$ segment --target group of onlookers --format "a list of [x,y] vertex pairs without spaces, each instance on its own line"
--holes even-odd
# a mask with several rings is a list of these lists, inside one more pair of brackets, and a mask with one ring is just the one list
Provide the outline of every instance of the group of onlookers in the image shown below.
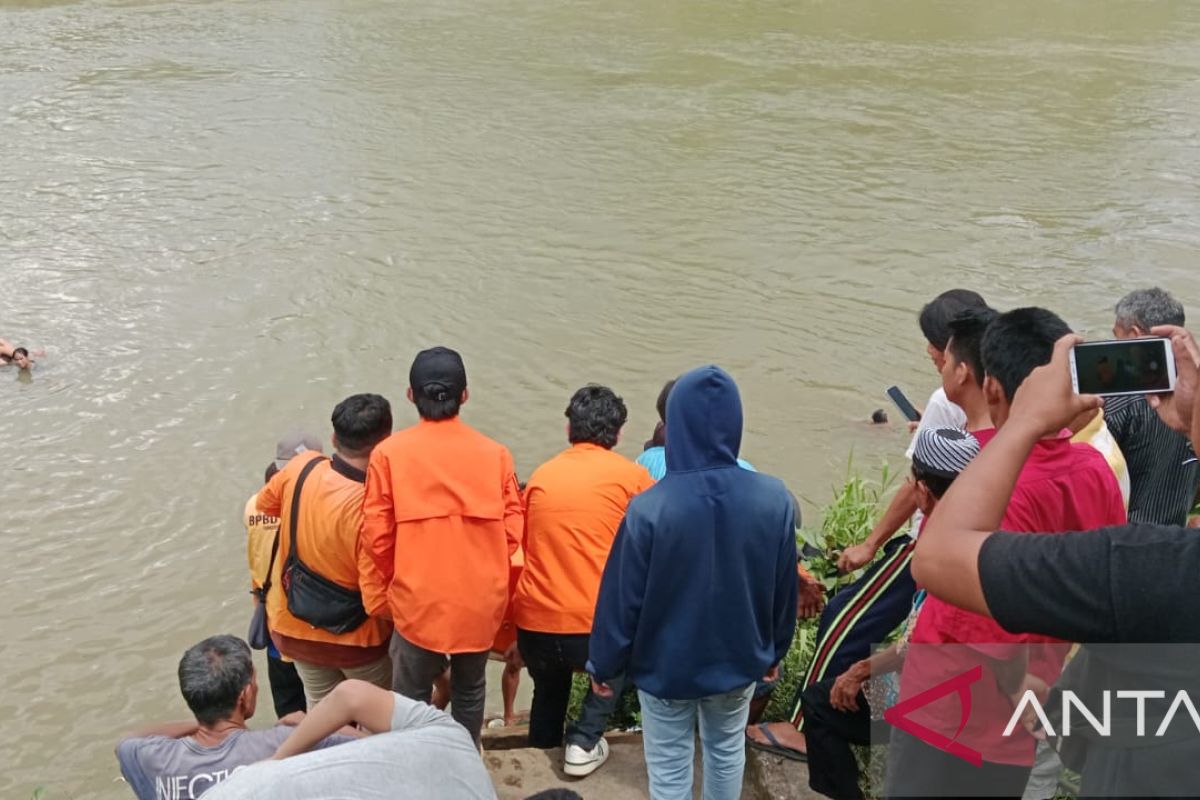
[[[1056,623],[1080,597],[1043,588],[1026,596],[998,579],[1013,569],[990,554],[1003,550],[1018,564],[1035,558],[1027,541],[1054,539],[1060,548],[1079,538],[1030,536],[1125,524],[1152,522],[1182,526],[1196,496],[1196,460],[1188,440],[1197,358],[1178,303],[1161,290],[1136,291],[1117,305],[1116,336],[1174,336],[1181,383],[1174,395],[1100,404],[1062,391],[1067,323],[1042,308],[995,312],[974,291],[952,290],[927,303],[918,318],[942,386],[930,398],[908,454],[913,470],[866,541],[841,553],[839,568],[864,573],[825,602],[821,583],[797,565],[797,503],[782,483],[739,460],[743,407],[733,378],[715,366],[692,370],[663,388],[656,431],[636,464],[614,452],[628,409],[611,389],[590,384],[573,394],[565,411],[569,446],[519,485],[509,450],[463,423],[459,412],[470,396],[462,358],[445,347],[422,351],[411,365],[407,395],[421,421],[394,433],[391,405],[378,394],[351,395],[332,414],[331,458],[317,438],[296,433],[280,441],[264,487],[247,503],[245,518],[255,614],[248,639],[268,651],[268,676],[281,728],[247,731],[258,691],[247,644],[233,637],[213,637],[190,649],[180,664],[180,686],[197,722],[146,730],[117,747],[123,773],[140,797],[285,797],[492,797],[492,786],[478,756],[489,657],[506,661],[506,717],[511,718],[517,671],[525,666],[535,686],[528,730],[532,748],[564,747],[563,772],[586,777],[610,757],[604,733],[621,693],[637,688],[651,796],[664,799],[691,797],[696,731],[702,745],[705,798],[739,797],[747,745],[808,763],[812,789],[836,798],[862,797],[853,745],[878,738],[880,707],[951,678],[963,665],[945,655],[958,645],[988,655],[976,707],[992,710],[965,721],[931,718],[924,725],[983,756],[978,767],[903,731],[892,731],[887,786],[890,795],[975,794],[1051,797],[1061,764],[1029,731],[1001,738],[991,722],[1030,686],[1058,681],[1078,616]],[[775,682],[800,616],[821,612],[815,654],[798,686],[790,722],[751,724],[751,707]],[[584,671],[592,678],[577,721],[566,720],[574,676]],[[995,539],[946,532],[972,526],[1011,532]],[[890,701],[871,690],[892,674]],[[1189,540],[1175,538],[1182,558],[1196,552]],[[875,652],[899,628],[899,642]],[[1045,621],[1027,607],[1041,602]]]

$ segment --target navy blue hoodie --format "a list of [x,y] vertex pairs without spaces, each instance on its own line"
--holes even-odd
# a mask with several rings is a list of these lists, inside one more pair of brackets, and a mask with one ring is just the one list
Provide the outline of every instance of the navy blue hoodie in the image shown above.
[[743,421],[740,397],[732,377],[713,365],[684,374],[670,393],[667,409],[667,476],[631,501],[616,537],[603,574],[590,642],[589,672],[602,683],[624,672],[640,690],[663,699],[691,699],[733,691],[762,678],[790,647],[795,627],[798,585],[794,503],[780,480],[740,468],[737,463]]

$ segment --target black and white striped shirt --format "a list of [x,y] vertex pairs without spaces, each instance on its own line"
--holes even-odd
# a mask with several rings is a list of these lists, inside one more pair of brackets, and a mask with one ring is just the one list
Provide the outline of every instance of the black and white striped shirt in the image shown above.
[[1189,439],[1165,425],[1143,396],[1108,398],[1105,404],[1105,422],[1121,449],[1127,463],[1131,486],[1129,522],[1169,525],[1184,525],[1196,499],[1198,466]]

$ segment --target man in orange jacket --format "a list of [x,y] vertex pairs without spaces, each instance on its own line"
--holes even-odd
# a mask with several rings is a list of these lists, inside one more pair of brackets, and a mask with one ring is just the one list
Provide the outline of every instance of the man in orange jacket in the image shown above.
[[523,535],[523,509],[512,458],[507,449],[459,420],[459,407],[469,399],[465,370],[460,354],[439,346],[419,353],[411,366],[408,396],[421,415],[417,425],[395,433],[374,450],[368,467],[361,544],[368,556],[363,584],[387,586],[386,596],[364,596],[369,614],[394,620],[395,632],[392,642],[393,690],[413,699],[429,703],[434,681],[450,663],[452,716],[478,741],[483,721],[488,653],[503,620],[508,600],[510,560]]
[[[373,448],[392,431],[392,413],[387,400],[379,395],[361,394],[345,398],[332,414],[334,455],[329,461],[318,451],[307,451],[292,458],[258,494],[257,510],[280,519],[278,547],[272,562],[266,600],[271,638],[280,652],[295,661],[310,709],[343,680],[356,677],[388,689],[392,680],[388,644],[392,632],[389,620],[369,617],[364,610],[370,598],[384,595],[386,586],[370,583],[373,574],[360,568],[365,556],[359,544],[367,461]],[[295,491],[303,475],[298,498]],[[309,587],[320,584],[316,593]]]

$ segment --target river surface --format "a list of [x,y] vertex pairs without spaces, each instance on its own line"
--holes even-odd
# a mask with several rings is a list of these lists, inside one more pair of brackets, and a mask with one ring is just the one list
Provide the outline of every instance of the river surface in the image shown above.
[[859,466],[898,465],[907,434],[865,424],[895,382],[921,403],[936,384],[914,317],[922,303],[946,287],[975,287],[1000,307],[1043,303],[1095,337],[1108,330],[1112,304],[1127,289],[1158,282],[1200,307],[1200,5],[1189,2],[1013,2],[814,0],[258,0],[4,1],[0,14],[0,335],[50,351],[29,380],[0,369],[1,547],[6,565],[0,587],[0,797],[123,797],[112,749],[118,731],[145,720],[187,717],[173,671],[183,649],[211,632],[245,632],[248,608],[241,511],[283,431],[300,424],[326,435],[332,405],[354,391],[388,395],[402,424],[416,416],[402,398],[409,362],[419,347],[445,343],[464,353],[473,392],[465,418],[512,448],[522,476],[565,445],[562,411],[572,390],[590,381],[613,385],[631,405],[624,454],[635,455],[654,425],[653,401],[662,381],[691,366],[716,361],[739,379],[747,410],[743,455],[789,482],[813,519],[852,455]]

